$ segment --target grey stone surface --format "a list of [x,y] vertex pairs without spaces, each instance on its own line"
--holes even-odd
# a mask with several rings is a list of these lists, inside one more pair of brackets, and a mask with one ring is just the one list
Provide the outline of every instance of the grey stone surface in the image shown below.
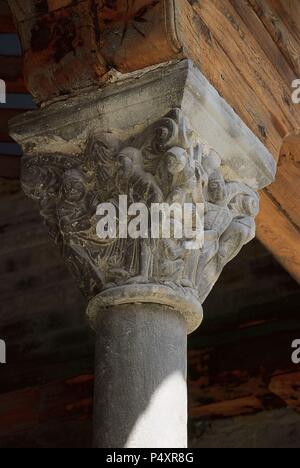
[[275,177],[276,165],[273,157],[259,140],[248,128],[194,65],[190,61],[184,60],[180,62],[165,64],[125,75],[117,74],[104,89],[95,89],[64,101],[54,103],[41,110],[28,113],[12,120],[10,126],[10,134],[23,148],[26,154],[41,154],[41,147],[43,153],[80,154],[88,135],[93,131],[101,129],[102,133],[114,131],[122,139],[139,134],[174,108],[180,109],[190,120],[193,130],[199,139],[215,149],[222,157],[225,178],[245,183],[253,188],[258,189],[270,184]]
[[184,448],[187,444],[186,346],[186,325],[182,317],[171,309],[157,305],[143,304],[129,306],[119,306],[98,314],[97,323],[97,338],[96,347],[94,429],[95,446],[101,448],[161,448],[165,447]]
[[[181,110],[175,109],[134,138],[121,142],[112,134],[98,132],[90,134],[82,154],[78,157],[56,154],[24,157],[22,179],[25,193],[38,202],[41,213],[55,242],[59,244],[64,258],[88,300],[98,296],[98,306],[101,298],[104,306],[140,302],[156,303],[169,306],[181,313],[187,320],[189,333],[193,332],[202,322],[202,304],[209,294],[224,268],[255,235],[255,218],[259,210],[259,198],[256,192],[244,183],[225,179],[222,170],[222,157],[214,150],[196,138],[188,120]],[[128,206],[132,203],[142,204],[148,218],[146,225],[146,237],[124,238],[117,234],[110,238],[99,238],[97,234],[98,221],[97,214],[99,205],[110,203],[115,210],[114,219],[129,208],[121,209],[119,199],[120,195],[127,197]],[[185,236],[185,219],[169,219],[174,229],[180,223],[181,237],[177,238],[169,225],[170,237],[154,238],[152,232],[153,227],[162,232],[162,220],[149,219],[153,205],[164,203],[170,207],[176,205],[181,210],[188,203],[192,209],[193,237]],[[126,232],[132,219],[126,214]],[[203,210],[204,218],[198,211]],[[200,223],[195,221],[196,214]]]

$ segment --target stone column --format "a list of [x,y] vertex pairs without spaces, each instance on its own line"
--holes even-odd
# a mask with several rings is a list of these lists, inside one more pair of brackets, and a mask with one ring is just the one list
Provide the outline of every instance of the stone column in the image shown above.
[[[36,201],[53,239],[59,246],[67,264],[89,302],[87,316],[96,333],[95,440],[96,447],[186,447],[186,332],[191,333],[200,325],[202,318],[202,305],[226,265],[255,234],[255,217],[260,209],[257,191],[273,181],[276,169],[274,159],[190,61],[182,61],[123,76],[118,75],[103,89],[86,92],[16,119],[11,123],[11,134],[24,148],[22,183],[25,193]],[[135,238],[124,236],[124,229],[138,223],[132,212],[124,221],[125,208],[119,196],[127,197],[128,203],[140,203],[148,216],[154,204],[163,203],[182,207],[189,202],[194,221],[200,205],[203,209],[202,239],[197,230],[177,238],[175,234],[176,221],[173,215],[170,239],[154,239],[152,235],[153,219],[140,227],[140,235]],[[104,212],[98,208],[109,202],[116,224],[115,235],[104,239],[99,234]]]
[[95,446],[108,448],[121,447],[138,448],[187,447],[187,416],[186,359],[187,340],[186,325],[182,316],[172,309],[156,304],[136,304],[117,307],[107,310],[105,314],[100,312],[97,318],[95,405],[94,412]]

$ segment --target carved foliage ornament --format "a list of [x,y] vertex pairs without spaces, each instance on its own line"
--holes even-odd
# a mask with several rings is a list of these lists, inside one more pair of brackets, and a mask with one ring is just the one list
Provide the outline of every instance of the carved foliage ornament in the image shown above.
[[[23,165],[22,184],[26,194],[37,201],[42,215],[54,240],[60,247],[66,261],[88,299],[98,294],[134,284],[140,284],[140,290],[147,285],[164,285],[203,303],[227,263],[237,255],[243,246],[255,236],[255,218],[259,209],[259,196],[247,185],[232,181],[225,181],[222,172],[222,159],[217,153],[195,138],[186,119],[180,110],[175,109],[164,118],[139,135],[124,143],[115,138],[113,134],[91,133],[86,143],[84,152],[80,157],[51,154],[24,158]],[[196,251],[184,248],[185,239],[100,239],[96,233],[97,218],[96,213],[98,204],[112,202],[118,210],[119,195],[128,195],[128,203],[145,203],[150,210],[151,203],[203,203],[205,208],[204,225],[204,246]]]

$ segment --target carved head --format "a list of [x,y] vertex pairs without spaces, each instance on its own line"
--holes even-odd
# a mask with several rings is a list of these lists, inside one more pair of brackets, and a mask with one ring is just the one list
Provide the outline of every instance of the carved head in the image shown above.
[[226,184],[222,175],[218,172],[214,172],[210,178],[209,177],[208,186],[208,197],[210,202],[217,204],[223,203],[225,201],[227,192],[226,189]]
[[86,180],[80,171],[76,169],[72,169],[65,172],[63,176],[62,183],[62,200],[66,201],[70,203],[77,203],[81,202],[85,198],[87,190],[86,189],[86,185],[87,181]]
[[91,209],[91,201],[89,183],[87,176],[77,169],[72,169],[65,172],[62,179],[60,200],[57,209],[58,218],[61,230],[65,233],[70,232],[74,232],[89,229],[90,225]]
[[139,169],[143,168],[143,160],[142,153],[139,149],[132,147],[126,147],[120,152],[118,156],[118,160],[121,166],[121,170],[123,171],[125,177],[131,177],[135,170],[139,168]]
[[188,160],[187,151],[182,148],[179,147],[175,147],[171,149],[166,153],[167,163],[167,168],[169,172],[173,175],[175,175],[182,172],[185,168]]
[[28,162],[23,163],[22,172],[22,187],[26,194],[35,200],[38,201],[41,215],[47,220],[55,215],[56,204],[59,192],[60,182],[59,184],[60,176],[54,168],[42,167],[32,164],[30,159]]
[[219,170],[222,161],[221,158],[217,152],[212,149],[209,149],[208,152],[207,152],[203,154],[202,165],[204,170],[209,178],[212,174]]

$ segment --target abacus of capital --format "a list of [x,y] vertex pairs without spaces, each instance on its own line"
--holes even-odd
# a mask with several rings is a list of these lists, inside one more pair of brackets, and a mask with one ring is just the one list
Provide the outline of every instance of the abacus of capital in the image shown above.
[[[103,88],[88,91],[17,118],[11,122],[11,136],[22,145],[24,152],[22,182],[25,193],[36,201],[52,238],[59,247],[65,261],[88,300],[87,316],[96,333],[94,439],[96,447],[115,448],[165,447],[184,448],[187,444],[186,335],[197,329],[202,320],[202,305],[225,267],[255,235],[255,218],[259,210],[259,190],[274,181],[276,169],[274,159],[192,63],[185,60],[166,64],[127,75],[117,75]],[[186,250],[186,239],[99,239],[96,233],[97,205],[108,202],[116,205],[120,195],[127,195],[131,203],[144,203],[150,209],[152,203],[203,203],[205,208],[204,227],[204,246],[196,250]]]

